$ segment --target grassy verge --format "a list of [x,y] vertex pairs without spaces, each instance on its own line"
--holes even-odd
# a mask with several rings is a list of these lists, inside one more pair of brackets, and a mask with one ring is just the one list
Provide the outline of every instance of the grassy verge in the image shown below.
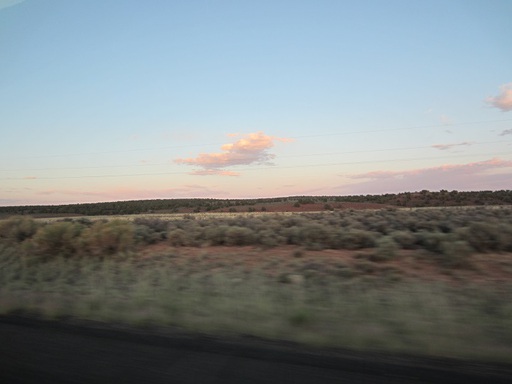
[[277,256],[264,265],[249,266],[243,259],[227,258],[206,249],[194,256],[187,256],[182,248],[167,248],[161,251],[143,254],[134,251],[118,252],[107,257],[70,257],[65,252],[60,256],[48,258],[29,252],[21,245],[2,245],[0,249],[0,314],[18,313],[35,314],[51,319],[68,317],[141,326],[155,325],[180,327],[186,330],[224,336],[246,334],[268,338],[294,341],[311,345],[478,359],[483,360],[512,362],[512,285],[462,282],[458,284],[392,278],[387,274],[376,274],[369,268],[376,263],[357,259],[353,267],[338,263],[338,268],[323,269],[321,264],[314,264],[300,251],[292,252],[292,262],[285,265]]

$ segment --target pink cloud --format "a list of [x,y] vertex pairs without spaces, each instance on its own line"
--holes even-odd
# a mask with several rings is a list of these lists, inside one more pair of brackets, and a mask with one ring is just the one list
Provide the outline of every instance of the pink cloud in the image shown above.
[[469,146],[473,144],[470,142],[460,142],[462,143],[446,144],[437,144],[430,146],[432,147],[441,150],[451,149],[451,148],[459,146]]
[[414,175],[414,176],[434,173],[447,172],[472,173],[470,174],[479,173],[496,168],[503,168],[512,167],[512,161],[502,160],[498,158],[494,158],[486,161],[469,163],[467,164],[447,164],[436,167],[399,171],[377,171],[351,175],[347,177],[355,179],[364,178],[374,179],[379,178],[401,178]]
[[[270,165],[275,155],[268,153],[268,149],[272,148],[275,142],[290,142],[294,139],[276,137],[267,135],[261,132],[251,133],[244,136],[235,142],[222,145],[220,149],[224,152],[216,153],[202,153],[194,158],[181,158],[173,160],[178,164],[193,165],[200,167],[204,169],[192,172],[192,174],[199,175],[213,175],[236,176],[236,172],[225,171],[221,168],[239,165],[260,164],[265,164]],[[238,134],[231,134],[230,137],[241,136]]]
[[197,175],[205,176],[210,175],[231,176],[239,176],[240,174],[236,172],[219,169],[204,169],[200,170],[197,170],[190,173],[190,174]]
[[505,112],[508,111],[512,111],[512,83],[508,83],[500,86],[500,90],[501,90],[500,94],[494,97],[488,97],[486,100],[490,105],[501,110]]
[[510,189],[512,177],[512,161],[495,158],[489,160],[464,164],[448,164],[436,167],[413,169],[401,171],[375,171],[349,175],[347,177],[354,180],[363,180],[354,184],[341,186],[342,192],[348,194],[387,193],[393,193],[426,189],[431,190],[449,189],[462,190],[489,190]]

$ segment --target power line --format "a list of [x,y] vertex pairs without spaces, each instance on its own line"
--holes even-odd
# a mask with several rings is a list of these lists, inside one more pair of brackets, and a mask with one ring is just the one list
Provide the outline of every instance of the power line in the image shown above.
[[[432,128],[442,128],[462,126],[483,124],[512,121],[512,119],[502,119],[498,120],[493,120],[466,122],[462,123],[442,124],[425,125],[417,126],[412,126],[397,128],[384,129],[360,130],[341,132],[322,133],[311,135],[302,135],[289,137],[292,139],[297,139],[319,137],[326,137],[359,134],[379,133]],[[23,158],[27,159],[34,158],[68,157],[103,155],[108,154],[137,152],[154,151],[174,149],[179,149],[193,147],[201,147],[213,145],[222,145],[226,143],[217,142],[215,143],[191,144],[157,147],[139,148],[133,149],[106,151],[88,152],[65,154],[53,154],[29,156],[19,156],[18,159]]]
[[512,119],[502,119],[500,120],[495,120],[481,121],[460,123],[442,124],[429,125],[415,126],[404,127],[400,128],[384,129],[380,129],[361,131],[353,131],[338,133],[329,133],[310,135],[296,136],[291,138],[303,138],[318,137],[322,137],[353,134],[364,133],[364,134],[371,133],[388,132],[405,130],[409,130],[422,129],[443,127],[445,128],[455,126],[474,125],[487,123],[491,123],[512,121]]
[[[466,154],[462,155],[440,156],[410,158],[390,159],[377,161],[375,160],[370,160],[346,162],[335,162],[327,163],[307,164],[287,166],[270,166],[262,167],[238,168],[235,170],[242,172],[264,170],[287,169],[302,168],[331,166],[364,164],[373,163],[385,163],[401,161],[414,161],[421,160],[444,159],[474,156],[474,154]],[[0,180],[53,180],[76,179],[103,178],[130,177],[153,176],[158,176],[184,174],[193,174],[193,172],[178,171],[178,172],[139,173],[125,174],[93,175],[72,176],[52,177],[42,177],[28,178],[24,177],[18,178],[4,178]],[[489,156],[510,155],[510,152],[504,152],[502,153],[494,153],[480,154],[480,156]]]
[[[26,172],[37,171],[74,170],[97,169],[114,168],[139,167],[162,166],[169,165],[169,162],[164,163],[121,165],[110,165],[79,167],[57,167],[35,168],[13,169],[0,169],[0,172],[17,172],[22,171]],[[428,149],[434,147],[431,145],[426,146],[408,147],[400,147],[379,149],[351,151],[333,152],[328,152],[305,154],[280,156],[279,158],[309,157],[314,156],[325,156],[342,155],[364,153],[386,152],[391,151],[402,151],[409,150]],[[468,143],[468,145],[480,145],[502,143],[512,143],[512,141],[508,141],[498,140],[499,141],[475,142]]]
[[[318,164],[311,164],[292,166],[283,166],[260,168],[249,168],[242,171],[273,169],[303,168],[312,167],[346,165],[364,164],[373,163],[385,163],[403,161],[409,161],[428,160],[437,159],[460,158],[465,157],[474,156],[474,154],[465,154],[463,155],[441,156],[428,157],[406,158],[394,159],[378,160],[380,161],[372,160],[368,160],[348,162],[338,162]],[[504,152],[502,153],[494,153],[480,154],[480,156],[491,156],[510,155],[510,152]]]

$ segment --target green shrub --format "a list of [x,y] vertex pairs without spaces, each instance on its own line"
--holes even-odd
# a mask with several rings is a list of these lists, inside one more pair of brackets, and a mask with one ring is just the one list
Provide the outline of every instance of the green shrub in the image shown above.
[[330,242],[331,232],[331,228],[318,223],[312,223],[302,227],[300,230],[300,234],[301,244],[304,245],[317,244],[321,245],[325,248]]
[[134,230],[134,238],[136,242],[146,244],[153,244],[164,239],[167,236],[154,231],[150,228],[144,225],[135,225]]
[[132,249],[134,245],[134,228],[133,224],[127,221],[117,220],[107,221],[109,222],[100,221],[96,222],[89,228],[85,230],[81,238],[83,252],[97,256],[101,256],[115,254],[121,252],[125,252]]
[[251,245],[255,243],[255,237],[254,233],[251,229],[237,226],[233,226],[228,228],[225,234],[225,244],[229,246],[238,246]]
[[402,230],[395,230],[397,231],[392,231],[389,235],[401,249],[414,249],[415,247],[416,242],[416,238],[414,234],[408,231]]
[[353,250],[366,248],[370,248],[375,246],[375,233],[364,230],[354,229],[350,229],[342,234],[342,242],[343,248]]
[[27,239],[31,238],[36,232],[38,227],[37,223],[32,219],[28,217],[19,216],[15,216],[5,220],[0,220],[0,242],[9,243],[20,243]]
[[486,222],[477,222],[470,225],[466,233],[466,240],[474,249],[480,252],[491,251],[498,251],[507,248],[506,244],[508,239],[505,232],[499,224]]
[[187,236],[186,232],[182,229],[178,228],[172,230],[167,234],[167,238],[169,243],[174,246],[185,246],[187,242],[186,240]]
[[287,244],[294,245],[301,245],[302,243],[301,232],[301,228],[295,225],[290,227],[286,228],[282,231],[283,234],[286,239]]
[[428,232],[424,230],[416,233],[416,242],[419,247],[427,250],[434,253],[442,253],[442,246],[443,242],[449,240],[449,235],[437,232]]
[[442,257],[440,257],[440,261],[442,265],[449,267],[468,267],[470,264],[470,257],[473,252],[472,248],[466,241],[459,240],[451,242],[447,241],[443,242],[441,247],[442,253]]
[[159,219],[153,218],[136,218],[133,222],[135,226],[134,230],[134,234],[136,241],[148,244],[152,244],[166,239],[169,223],[170,222]]
[[205,228],[204,235],[204,240],[212,245],[224,245],[226,240],[225,236],[226,232],[230,227],[226,225],[217,225],[211,224]]
[[508,224],[504,224],[500,227],[502,234],[502,238],[501,236],[502,242],[502,247],[501,247],[503,251],[512,252],[512,223]]
[[258,239],[257,241],[259,245],[260,245],[266,248],[270,248],[275,247],[279,245],[284,244],[286,240],[281,236],[274,231],[268,229],[264,229],[264,230],[259,231],[257,235]]
[[398,248],[399,248],[397,244],[391,236],[384,236],[377,240],[376,244],[376,248],[372,259],[376,261],[381,261],[393,259],[397,254]]
[[55,222],[57,223],[48,224],[40,228],[34,236],[33,238],[34,250],[37,254],[48,256],[63,256],[68,257],[76,254],[80,246],[79,239],[84,229],[84,226],[80,224],[71,222]]

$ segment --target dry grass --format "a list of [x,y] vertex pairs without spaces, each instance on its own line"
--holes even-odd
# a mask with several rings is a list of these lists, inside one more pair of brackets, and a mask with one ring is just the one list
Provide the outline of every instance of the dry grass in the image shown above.
[[[117,221],[38,223],[17,219],[0,223],[0,313],[33,313],[49,318],[73,317],[115,323],[180,327],[191,331],[220,335],[245,334],[317,345],[512,362],[512,252],[501,249],[507,245],[508,215],[500,211],[463,210],[460,216],[442,211],[381,211],[358,213],[284,216],[261,213],[223,217],[222,222],[190,215],[163,222],[163,216],[133,217],[134,222]],[[466,236],[475,218],[479,218],[487,234],[477,245],[488,247],[485,252],[477,252],[457,236]],[[342,233],[342,240],[363,241],[370,235],[375,237],[375,248],[335,249],[321,242],[332,242],[332,234]],[[215,236],[201,231],[222,226],[229,242],[213,247],[207,242],[198,242],[193,233]],[[272,241],[283,242],[280,233],[294,243],[306,238],[304,245],[270,245]],[[242,246],[229,245],[261,240],[262,244]],[[407,235],[413,235],[413,249],[400,249],[411,242]],[[172,232],[176,237],[172,240],[164,237]],[[500,236],[494,236],[492,229],[502,232]]]
[[[491,270],[444,274],[440,267],[425,260],[420,262],[419,276],[414,279],[414,271],[403,259],[409,255],[400,255],[391,262],[371,262],[356,252],[303,251],[302,257],[296,258],[292,246],[264,252],[254,247],[213,249],[153,247],[140,254],[120,254],[111,258],[56,258],[42,262],[29,257],[22,258],[10,249],[1,249],[0,272],[0,311],[4,314],[16,312],[33,313],[49,318],[69,317],[142,326],[154,325],[179,327],[191,331],[225,336],[243,334],[275,339],[295,341],[312,345],[482,359],[509,362],[512,355],[512,303],[508,299],[512,293],[512,286],[497,282],[505,275]],[[483,277],[472,282],[470,275]],[[512,255],[500,255],[503,260]]]

